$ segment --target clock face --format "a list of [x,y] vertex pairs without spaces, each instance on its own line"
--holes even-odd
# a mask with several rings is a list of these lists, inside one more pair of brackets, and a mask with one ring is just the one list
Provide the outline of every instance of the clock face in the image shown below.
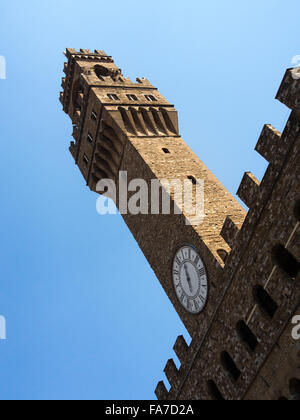
[[175,257],[173,265],[173,280],[177,296],[183,307],[190,313],[195,314],[201,313],[206,304],[208,296],[208,279],[206,269],[200,256],[194,247],[187,245],[180,248]]

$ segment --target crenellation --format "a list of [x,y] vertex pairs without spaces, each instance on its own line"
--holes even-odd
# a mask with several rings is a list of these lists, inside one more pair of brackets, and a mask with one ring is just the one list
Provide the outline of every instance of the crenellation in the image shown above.
[[74,125],[73,128],[72,136],[77,144],[78,140],[79,142],[79,130],[77,125]]
[[186,342],[184,337],[182,335],[178,337],[174,346],[173,349],[177,356],[179,360],[182,365],[185,364],[188,354],[189,347]]
[[231,216],[227,216],[220,234],[229,246],[231,248],[233,248],[240,230],[238,226],[236,225]]
[[62,105],[63,105],[64,101],[64,93],[62,92],[60,92],[59,97],[59,99]]
[[243,201],[246,206],[250,209],[256,205],[258,199],[260,182],[257,179],[251,172],[246,172],[243,178],[237,193],[238,197]]
[[92,52],[88,49],[80,49],[80,52],[85,54],[89,54]]
[[169,393],[163,381],[159,382],[155,391],[155,394],[160,401],[167,400]]
[[81,116],[82,114],[80,110],[79,109],[75,111],[73,119],[73,123],[78,126],[80,125],[81,120]]
[[145,77],[141,78],[136,78],[136,82],[139,84],[141,84],[147,87],[151,87],[154,88],[150,81],[146,78]]
[[72,55],[76,54],[77,53],[76,49],[72,48],[66,48],[65,52],[64,53],[67,58],[70,59]]
[[98,49],[94,50],[94,53],[100,56],[107,56],[107,54],[102,50],[96,50]]
[[178,370],[175,363],[173,359],[168,360],[168,361],[164,370],[164,372],[171,386],[171,388],[177,388],[179,384],[180,380],[180,377],[182,373]]
[[280,145],[281,133],[277,130],[271,125],[265,125],[263,129],[257,144],[255,150],[270,163],[272,162],[278,152],[278,149]]
[[299,116],[300,106],[300,66],[299,68],[289,69],[286,72],[284,78],[277,94],[276,99],[277,99],[284,104],[293,111],[297,111]]

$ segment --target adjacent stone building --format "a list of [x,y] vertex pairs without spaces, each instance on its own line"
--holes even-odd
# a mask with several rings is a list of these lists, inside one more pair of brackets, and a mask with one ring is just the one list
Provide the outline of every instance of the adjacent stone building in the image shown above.
[[[235,199],[190,149],[180,137],[176,110],[147,79],[141,78],[134,82],[124,76],[111,57],[99,50],[94,51],[67,49],[65,66],[60,99],[64,110],[72,119],[74,140],[70,146],[70,151],[90,189],[96,191],[99,180],[110,179],[120,188],[120,172],[127,172],[127,184],[136,179],[144,179],[150,188],[152,180],[177,179],[183,183],[189,180],[194,188],[199,180],[204,180],[204,205],[205,217],[201,225],[188,224],[189,216],[185,210],[180,214],[150,214],[127,214],[122,211],[124,219],[192,338],[190,347],[181,336],[175,343],[174,350],[182,364],[179,370],[171,359],[164,370],[171,387],[169,392],[161,381],[156,388],[157,399],[167,400],[213,399],[217,400],[300,399],[299,343],[292,338],[293,317],[300,314],[300,183],[300,81],[295,70],[288,70],[276,97],[291,109],[291,114],[283,134],[267,124],[264,128],[255,149],[270,163],[261,183],[250,173],[246,173],[238,190],[238,196],[250,210],[246,212]],[[172,208],[179,206],[178,197],[170,190]],[[117,205],[121,211],[124,204],[116,200]]]

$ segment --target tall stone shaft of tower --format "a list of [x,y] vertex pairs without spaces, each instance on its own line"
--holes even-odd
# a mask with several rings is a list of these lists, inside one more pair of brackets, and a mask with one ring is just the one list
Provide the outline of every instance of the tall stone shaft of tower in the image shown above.
[[[224,262],[230,251],[230,242],[233,241],[244,221],[246,213],[237,201],[205,166],[180,137],[179,132],[177,111],[146,78],[139,78],[134,82],[124,76],[111,57],[99,49],[92,53],[88,50],[67,49],[65,54],[68,60],[64,66],[65,77],[62,82],[63,91],[59,96],[64,110],[72,119],[74,140],[70,146],[70,151],[90,189],[97,192],[99,181],[107,179],[114,181],[118,192],[125,182],[127,186],[146,184],[149,192],[148,204],[139,212],[122,211],[124,219],[180,317],[191,335],[203,333],[207,328],[226,286],[222,277]],[[154,211],[151,201],[155,181],[179,181],[183,186],[190,184],[192,192],[190,204],[194,205],[199,196],[204,217],[196,224],[186,210],[185,202],[182,212],[176,211],[182,207],[179,197],[172,188],[163,191],[171,199],[171,215],[159,208]],[[128,202],[137,191],[128,191]],[[121,203],[117,198],[115,203],[120,207]]]

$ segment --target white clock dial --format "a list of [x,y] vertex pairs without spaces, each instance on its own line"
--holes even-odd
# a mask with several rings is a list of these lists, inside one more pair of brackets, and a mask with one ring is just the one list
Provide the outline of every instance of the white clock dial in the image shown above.
[[198,314],[203,310],[206,304],[208,296],[208,279],[206,269],[200,256],[194,247],[187,245],[180,248],[175,257],[173,265],[173,280],[176,293],[179,300],[184,308],[189,312],[193,314]]

